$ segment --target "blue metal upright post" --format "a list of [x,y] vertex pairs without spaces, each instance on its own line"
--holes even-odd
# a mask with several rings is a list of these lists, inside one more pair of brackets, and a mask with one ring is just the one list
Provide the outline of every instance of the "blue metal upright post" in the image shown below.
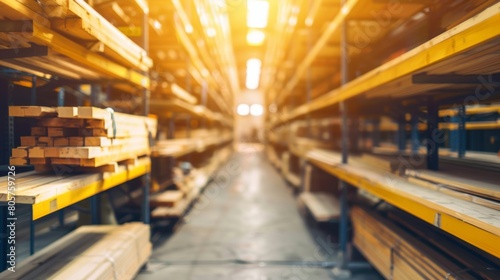
[[411,150],[412,154],[418,154],[420,145],[419,132],[419,127],[418,129],[419,121],[417,113],[412,115],[411,124]]
[[404,116],[403,116],[398,119],[398,120],[397,143],[399,152],[404,152],[406,149],[406,122]]
[[142,219],[145,224],[150,224],[150,193],[151,179],[151,175],[152,174],[148,173],[143,176],[143,212]]
[[30,255],[33,255],[35,252],[35,222],[33,219],[33,208],[31,208],[29,212],[30,230],[30,235],[29,233],[30,239]]
[[379,119],[375,119],[373,122],[372,140],[372,143],[373,147],[379,147],[380,145],[380,121]]
[[65,94],[65,89],[62,87],[60,87],[58,93],[58,106],[64,106]]
[[437,171],[439,168],[439,138],[440,134],[438,125],[439,117],[439,106],[434,100],[430,99],[428,102],[427,111],[428,111],[427,122],[427,169]]
[[[339,180],[340,196],[340,206],[341,210],[339,228],[339,243],[342,255],[342,259],[343,267],[348,262],[347,255],[348,233],[348,211],[347,190],[348,186],[346,182],[342,180]],[[348,164],[348,137],[349,133],[348,124],[348,110],[347,105],[344,101],[340,102],[341,124],[341,142],[342,164]],[[347,35],[347,24],[345,21],[342,25],[341,34],[341,82],[343,86],[348,83],[348,68]],[[342,5],[343,5],[345,1],[341,1]]]
[[466,131],[465,127],[466,125],[466,110],[464,105],[462,104],[458,109],[458,128],[457,132],[458,146],[458,157],[461,158],[465,157],[466,149]]
[[[455,152],[459,151],[458,150],[459,144],[459,140],[458,129],[451,129],[450,132],[450,151]],[[451,118],[452,124],[457,124],[458,126],[458,116],[452,116]]]
[[100,224],[101,222],[100,200],[100,194],[96,194],[90,198],[91,206],[91,223],[95,225]]
[[[342,254],[345,258],[347,252],[348,234],[348,215],[347,192],[347,184],[344,180],[339,180],[340,196],[340,209],[341,211],[339,229],[339,239],[340,247]],[[342,129],[341,138],[342,160],[342,164],[348,164],[348,140],[347,109],[345,104],[341,101],[340,106],[342,117]]]
[[[8,244],[8,229],[6,226],[2,226],[0,229],[0,272],[6,270],[7,268],[7,261],[8,261],[7,257],[9,245]],[[8,216],[8,212],[7,205],[0,205],[0,219],[3,221],[7,221]]]

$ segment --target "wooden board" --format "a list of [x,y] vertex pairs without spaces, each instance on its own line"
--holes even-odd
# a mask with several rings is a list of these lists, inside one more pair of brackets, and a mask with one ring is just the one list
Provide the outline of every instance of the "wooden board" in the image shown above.
[[[430,190],[411,183],[401,177],[386,173],[377,172],[361,166],[353,164],[341,165],[339,153],[321,150],[315,150],[308,154],[308,160],[313,164],[356,187],[367,190],[385,200],[389,203],[422,218],[429,222],[429,216],[425,216],[421,210],[434,211],[443,213],[461,222],[464,226],[468,225],[472,225],[486,232],[499,236],[500,234],[500,214],[495,210],[470,202],[461,200],[436,191]],[[477,243],[477,246],[482,246],[482,249],[496,254],[499,247],[491,244]],[[457,237],[468,240],[473,240],[462,232],[453,231]],[[418,209],[408,208],[407,202],[419,207]]]
[[174,207],[181,201],[185,194],[181,191],[175,190],[168,190],[158,195],[153,196],[150,201],[151,205],[154,206],[170,207]]
[[[21,149],[15,149],[12,163],[18,165],[25,165],[32,164],[37,165],[37,170],[44,170],[43,164],[68,165],[77,165],[87,167],[103,167],[95,171],[112,170],[112,165],[118,162],[131,159],[150,154],[150,140],[156,136],[157,119],[150,117],[143,117],[118,113],[94,107],[65,107],[49,108],[34,106],[25,107],[11,106],[11,110],[14,115],[23,117],[35,115],[39,117],[34,122],[36,126],[32,127],[32,136],[21,136]],[[50,109],[50,117],[44,117],[44,112]],[[25,113],[28,109],[39,113]],[[22,150],[28,148],[28,155]],[[26,158],[33,159],[27,162]]]
[[151,217],[154,218],[177,218],[183,216],[189,204],[189,200],[188,202],[187,199],[183,199],[185,200],[182,200],[173,207],[158,207],[154,209],[151,213]]
[[[466,265],[462,264],[458,264],[450,259],[449,255],[444,255],[427,245],[423,243],[389,221],[372,212],[363,209],[358,207],[351,208],[351,216],[354,228],[354,244],[375,266],[387,279],[475,279],[466,269]],[[457,275],[457,271],[464,272]]]
[[0,274],[0,278],[5,279],[55,279],[59,280],[70,279],[120,279],[129,280],[133,279],[141,267],[148,259],[151,254],[152,246],[149,241],[150,231],[149,226],[142,223],[130,223],[118,226],[101,225],[97,226],[82,226],[23,261],[16,267],[16,273],[6,271]]
[[309,210],[313,216],[316,221],[321,222],[327,222],[336,219],[340,216],[340,205],[337,199],[332,195],[324,193],[317,193],[305,192],[300,195],[301,200]]
[[[484,196],[499,200],[500,200],[500,185],[486,182],[483,180],[476,180],[470,179],[466,177],[474,174],[461,175],[463,176],[452,175],[449,173],[439,172],[424,170],[407,170],[406,173],[407,175],[443,184],[449,187],[466,192]],[[497,175],[497,181],[498,179],[498,173]]]

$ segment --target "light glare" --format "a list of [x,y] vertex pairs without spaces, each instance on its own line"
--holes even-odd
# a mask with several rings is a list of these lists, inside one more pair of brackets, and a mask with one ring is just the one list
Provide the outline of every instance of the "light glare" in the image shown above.
[[248,32],[247,37],[247,41],[249,45],[257,46],[258,45],[262,45],[262,44],[265,39],[265,33],[261,31],[257,30],[252,30]]
[[268,1],[262,0],[247,0],[247,7],[248,10],[247,15],[247,26],[251,28],[264,28],[267,26],[269,7]]
[[237,112],[239,114],[237,115],[246,116],[250,113],[250,109],[249,105],[245,104],[239,104],[237,108]]
[[252,104],[250,108],[250,114],[253,116],[261,116],[263,113],[263,106],[259,104]]

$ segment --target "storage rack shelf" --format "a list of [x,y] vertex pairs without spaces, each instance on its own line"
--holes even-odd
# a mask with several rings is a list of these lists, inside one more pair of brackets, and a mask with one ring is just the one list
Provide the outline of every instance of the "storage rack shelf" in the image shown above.
[[[467,135],[473,133],[484,133],[495,140],[491,133],[499,129],[498,116],[498,47],[500,32],[494,28],[500,24],[500,2],[487,1],[468,11],[466,15],[439,34],[435,34],[418,45],[361,74],[349,72],[350,62],[355,59],[358,64],[362,64],[356,56],[355,32],[348,32],[356,23],[370,17],[358,11],[366,5],[378,5],[371,1],[344,1],[331,21],[319,21],[328,25],[305,53],[297,68],[287,73],[288,82],[269,86],[267,102],[271,109],[267,117],[267,154],[269,159],[285,178],[299,177],[298,191],[309,192],[307,170],[314,168],[324,171],[339,180],[339,186],[321,186],[321,190],[328,190],[339,197],[340,243],[342,251],[346,248],[347,239],[348,199],[346,185],[352,186],[358,192],[366,192],[454,237],[488,255],[498,258],[500,254],[497,197],[491,198],[489,207],[470,201],[472,193],[468,190],[461,192],[433,185],[428,190],[407,174],[396,174],[378,169],[383,165],[396,162],[398,158],[416,157],[419,163],[401,164],[403,168],[416,169],[427,168],[450,178],[446,171],[438,172],[439,166],[447,168],[454,166],[460,167],[462,180],[477,186],[481,192],[488,192],[480,187],[488,178],[471,180],[474,168],[487,172],[494,178],[498,171],[498,152],[482,152],[466,149]],[[399,25],[412,21],[415,16],[432,18],[429,14],[421,15],[422,11],[433,8],[425,3],[403,3],[405,13],[394,20],[395,25],[378,26],[382,35],[367,42],[365,54],[387,43],[379,39],[391,33]],[[312,80],[311,73],[320,73],[319,66],[315,66],[324,54],[330,51],[333,45],[339,48],[330,66],[337,69],[325,71],[325,78]],[[450,139],[438,143],[430,137],[432,131],[439,131]],[[376,157],[375,164],[367,166],[368,157]],[[386,11],[388,6],[383,6],[375,11]],[[376,60],[361,55],[360,60]],[[396,42],[398,37],[391,35]]]
[[[227,157],[233,137],[227,133],[233,126],[232,96],[236,89],[229,84],[221,83],[222,78],[215,80],[207,71],[215,72],[223,76],[227,75],[227,69],[222,69],[218,63],[194,56],[179,63],[165,60],[159,54],[158,50],[175,49],[179,58],[200,51],[192,42],[192,36],[175,27],[172,3],[137,0],[115,1],[51,0],[31,1],[1,0],[0,33],[2,86],[8,87],[4,106],[50,104],[44,106],[80,106],[111,107],[116,111],[145,115],[149,113],[158,114],[159,128],[169,130],[169,140],[160,137],[158,142],[168,146],[168,150],[150,147],[155,153],[118,166],[115,172],[97,172],[72,175],[66,174],[64,168],[56,171],[56,175],[29,172],[16,174],[21,181],[18,191],[18,203],[31,205],[30,254],[35,252],[35,221],[73,205],[85,199],[90,198],[93,224],[99,224],[99,196],[104,192],[127,183],[142,187],[129,195],[135,199],[142,194],[141,213],[143,222],[148,224],[150,220],[150,194],[161,190],[152,187],[151,178],[160,167],[155,160],[160,157],[174,159],[169,166],[162,166],[164,175],[173,171],[176,159],[195,162],[198,173],[204,180],[197,179],[198,191],[190,193],[190,198],[194,200],[201,189]],[[1,213],[5,214],[7,198],[6,185],[2,184],[0,193]],[[195,129],[203,129],[211,135],[201,139],[194,138]],[[31,99],[15,99],[15,91],[31,94]],[[183,139],[172,139],[178,132],[189,131]],[[11,130],[9,138],[9,146],[14,146],[16,136]],[[9,116],[3,115],[9,122],[6,127],[12,130],[14,122]],[[197,18],[189,19],[186,14],[183,20],[198,25]],[[54,91],[58,92],[56,101],[48,100]],[[220,48],[219,42],[210,41],[212,47]],[[181,75],[177,75],[178,70],[185,70]],[[25,191],[27,184],[33,188]],[[175,2],[181,9],[183,4]],[[181,36],[178,42],[175,35]]]
[[[500,4],[495,4],[479,15],[442,34],[418,47],[383,65],[344,85],[340,88],[331,91],[307,104],[300,106],[288,113],[284,113],[279,119],[272,122],[271,127],[279,126],[280,124],[319,110],[331,107],[345,100],[361,96],[369,99],[373,98],[402,98],[414,96],[427,96],[437,95],[439,91],[449,89],[458,92],[469,89],[474,89],[481,84],[481,79],[488,79],[488,75],[497,68],[496,62],[498,55],[498,44],[500,32],[496,27],[500,21]],[[423,82],[423,86],[414,82],[415,77],[420,77],[424,79],[436,75],[439,82]],[[456,84],[451,86],[443,81],[443,75],[451,75]],[[467,77],[476,80],[461,84],[458,80]],[[487,84],[488,80],[483,83]]]

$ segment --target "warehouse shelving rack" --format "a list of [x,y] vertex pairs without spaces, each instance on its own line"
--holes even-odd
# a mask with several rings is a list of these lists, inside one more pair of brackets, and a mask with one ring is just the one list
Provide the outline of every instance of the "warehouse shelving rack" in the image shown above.
[[[3,111],[7,114],[7,106],[11,105],[14,84],[31,87],[29,103],[24,105],[38,105],[38,88],[43,89],[44,93],[57,88],[57,103],[52,106],[64,106],[65,93],[76,94],[79,106],[82,98],[88,99],[92,105],[97,105],[98,87],[92,86],[90,92],[84,93],[65,86],[83,84],[98,84],[119,85],[128,84],[133,90],[129,93],[142,92],[144,105],[143,113],[148,114],[148,99],[150,83],[149,70],[153,62],[147,55],[147,36],[143,36],[140,43],[145,49],[133,42],[83,1],[22,2],[16,1],[2,1],[2,42],[6,48],[2,50],[0,65],[7,76],[9,93],[4,95],[8,100],[2,101]],[[114,173],[108,173],[68,176],[68,170],[56,170],[56,176],[47,176],[48,189],[37,188],[40,192],[35,191],[18,201],[19,205],[26,203],[30,205],[30,254],[35,253],[35,221],[49,214],[59,211],[60,221],[64,222],[63,209],[90,197],[92,224],[100,223],[99,203],[100,193],[136,178],[142,178],[144,196],[142,218],[145,223],[149,223],[149,199],[151,162],[147,159],[141,161],[137,164],[124,167]],[[8,121],[9,133],[8,150],[14,146],[13,121],[11,117],[3,116]],[[147,10],[143,10],[142,29],[147,30]],[[24,179],[37,175],[30,173],[17,173],[18,177],[28,174]],[[7,207],[1,207],[3,219],[7,217]],[[2,193],[2,201],[7,202],[7,193]],[[93,47],[85,44],[89,41],[94,41]],[[2,271],[7,263],[2,261]],[[2,242],[2,250],[7,243]],[[101,55],[99,49],[105,50]],[[38,85],[46,84],[45,88]],[[19,85],[16,89],[23,90]],[[131,1],[138,3],[143,1]]]
[[[409,155],[416,154],[420,147],[420,130],[430,133],[439,127],[450,129],[452,134],[451,152],[457,152],[445,158],[466,158],[465,132],[474,129],[498,129],[498,121],[484,122],[468,122],[467,117],[474,114],[497,112],[497,106],[472,107],[469,112],[467,95],[478,103],[490,100],[498,100],[498,63],[498,45],[500,35],[497,27],[500,23],[500,4],[490,1],[483,5],[483,11],[413,49],[352,80],[348,80],[347,41],[345,30],[347,23],[368,17],[359,10],[361,6],[375,5],[370,1],[346,1],[339,9],[339,13],[331,20],[319,39],[309,50],[296,71],[292,72],[292,77],[282,90],[272,88],[267,103],[278,107],[276,113],[268,115],[268,153],[275,165],[280,165],[280,155],[283,151],[277,139],[290,139],[287,145],[291,155],[300,159],[329,173],[340,180],[340,245],[344,254],[347,244],[347,197],[345,183],[364,190],[422,220],[496,257],[500,257],[500,236],[497,211],[484,208],[489,214],[453,208],[442,201],[455,201],[454,198],[422,192],[403,182],[396,176],[380,173],[352,163],[348,160],[352,155],[349,150],[357,149],[359,137],[352,133],[359,130],[359,116],[368,116],[366,125],[371,127],[362,132],[377,147],[380,143],[380,135],[384,130],[397,133],[394,155],[402,154],[407,148],[408,131],[411,139],[411,147]],[[311,86],[306,86],[305,104],[295,106],[292,96],[297,96],[302,89],[294,89],[313,62],[328,43],[340,47],[339,59],[340,85],[324,94],[311,99]],[[291,125],[300,121],[306,122],[309,129],[312,119],[333,119],[340,138],[334,145],[331,140],[321,140],[311,146],[302,146],[292,137],[275,137],[279,133],[289,133]],[[428,139],[425,155],[428,169],[439,170],[439,145],[432,139]],[[398,121],[388,128],[381,128],[378,116],[389,115],[385,108],[389,109],[390,115]],[[341,151],[336,154],[324,152],[324,157],[314,157],[315,152],[321,153],[321,145],[332,145]],[[425,8],[424,4],[416,3],[405,11],[410,12],[403,17],[407,19]],[[459,103],[449,110],[440,110],[438,106]],[[485,215],[489,216],[479,224],[470,221]],[[408,107],[424,109],[419,112],[409,111]],[[440,118],[451,116],[446,123],[440,123]],[[419,122],[420,117],[428,120],[423,124]],[[397,183],[403,184],[402,188],[396,187]],[[362,107],[363,102],[371,105]]]

